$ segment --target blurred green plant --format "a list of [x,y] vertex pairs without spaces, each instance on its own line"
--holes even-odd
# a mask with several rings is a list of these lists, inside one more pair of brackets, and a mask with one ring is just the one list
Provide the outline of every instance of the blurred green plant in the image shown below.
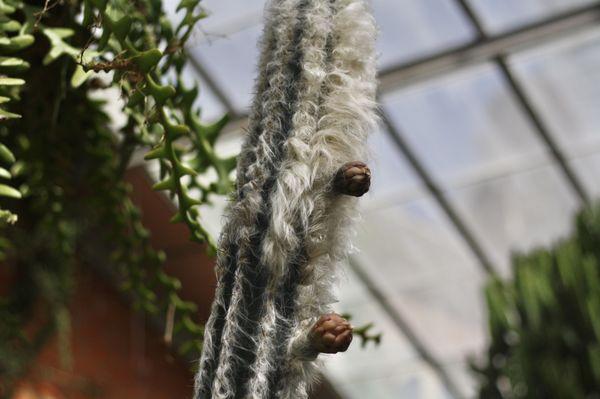
[[[365,348],[369,342],[373,342],[374,345],[378,346],[381,342],[383,334],[379,333],[374,334],[370,331],[374,328],[374,323],[367,323],[358,327],[353,327],[353,336],[360,338],[362,348]],[[353,317],[350,313],[344,313],[340,316],[351,322]]]
[[[34,37],[27,32],[27,28],[14,17],[19,3],[11,3],[7,1],[0,1],[0,106],[0,121],[20,118],[21,115],[7,111],[5,104],[13,99],[18,98],[19,90],[25,82],[23,79],[13,76],[29,67],[28,63],[14,54],[19,52],[28,47],[34,42]],[[0,179],[9,180],[13,177],[9,168],[15,164],[15,157],[8,147],[0,142],[0,160],[2,164],[0,168]],[[11,198],[21,198],[21,192],[10,185],[2,183],[0,187],[0,196]],[[17,219],[16,215],[10,211],[0,207],[0,223],[15,223]]]
[[[176,25],[170,23],[159,0],[0,0],[0,176],[5,183],[0,184],[0,253],[10,271],[10,286],[0,294],[0,397],[8,396],[13,382],[25,371],[31,360],[52,334],[57,333],[64,347],[68,346],[69,319],[68,305],[78,264],[93,263],[110,265],[110,273],[117,277],[138,308],[166,319],[168,342],[177,334],[187,337],[178,349],[195,357],[201,348],[202,328],[194,319],[195,304],[182,300],[178,293],[181,283],[163,271],[164,254],[151,248],[148,232],[141,223],[140,214],[129,198],[129,187],[124,181],[124,173],[134,153],[146,150],[146,160],[159,163],[161,180],[154,188],[166,191],[179,205],[173,221],[186,223],[194,241],[205,243],[213,253],[215,244],[201,225],[198,207],[209,202],[211,195],[226,195],[233,186],[230,176],[235,166],[235,158],[222,158],[214,151],[214,144],[227,120],[226,116],[212,124],[203,124],[196,103],[198,87],[185,87],[181,78],[186,62],[185,45],[198,21],[207,16],[197,0],[181,0],[178,5],[180,20]],[[94,94],[110,88],[120,91],[126,123],[119,129],[112,126],[104,103]],[[209,183],[199,177],[210,171],[217,177]],[[32,325],[33,314],[45,316]],[[111,253],[106,258],[92,259],[105,252]]]
[[507,282],[495,277],[485,289],[489,316],[490,343],[484,367],[472,365],[481,381],[479,394],[480,398],[600,398],[600,203],[589,207],[577,215],[574,231],[570,237],[556,244],[550,249],[538,249],[528,254],[513,256],[513,279]]

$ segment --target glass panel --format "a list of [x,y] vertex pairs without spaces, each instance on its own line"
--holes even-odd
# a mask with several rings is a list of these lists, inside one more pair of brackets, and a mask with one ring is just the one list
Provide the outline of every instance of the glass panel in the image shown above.
[[363,221],[359,227],[357,241],[360,251],[357,255],[358,261],[368,267],[368,271],[389,291],[396,294],[419,291],[439,281],[449,280],[453,282],[478,273],[479,269],[469,250],[456,234],[452,225],[447,221],[446,217],[431,198],[422,199],[387,208],[363,212]]
[[[464,362],[464,356],[479,351],[482,345],[481,298],[479,289],[483,276],[476,262],[432,199],[423,198],[389,208],[366,211],[360,228],[357,243],[360,250],[355,259],[398,309],[417,335],[441,362]],[[398,328],[373,302],[363,285],[351,271],[341,283],[338,310],[354,314],[354,326],[369,322],[375,322],[374,332],[384,332],[381,348],[362,350],[356,347],[351,349],[349,356],[357,356],[356,360],[338,357],[327,358],[328,376],[336,383],[336,387],[349,398],[387,398],[408,397],[431,398],[445,397],[445,392],[436,375],[416,355],[403,335],[398,333]],[[463,378],[459,384],[466,392],[468,388],[467,380]]]
[[367,162],[372,172],[372,184],[368,194],[361,200],[361,204],[367,209],[371,209],[378,208],[409,199],[422,196],[423,194],[420,184],[411,167],[407,163],[383,127],[381,127],[369,137],[368,143],[370,155]]
[[327,371],[325,373],[329,380],[334,381],[337,390],[344,399],[390,399],[407,398],[430,399],[449,399],[453,398],[447,392],[437,376],[434,372],[428,365],[421,361],[416,360],[411,362],[405,362],[391,369],[386,370],[380,374],[378,378],[369,378],[363,375],[360,375],[346,383],[341,383]]
[[426,166],[438,179],[443,186],[448,187],[507,173],[524,163],[535,163],[546,159],[544,146],[532,131],[529,123],[515,103],[497,70],[491,65],[486,64],[470,68],[385,96],[383,104],[391,119]]
[[476,398],[479,396],[476,395],[478,386],[477,387],[478,382],[473,373],[468,362],[469,359],[464,359],[464,362],[448,363],[442,365],[445,371],[450,377],[460,388],[464,394],[463,398]]
[[438,277],[441,281],[430,280],[428,285],[420,289],[400,294],[392,297],[393,302],[405,317],[406,321],[438,360],[443,363],[461,362],[465,360],[467,356],[481,354],[486,338],[484,310],[482,297],[483,277],[478,272],[474,272],[470,275],[464,275],[464,281],[444,281],[444,277]]
[[504,0],[500,1],[496,0],[468,0],[472,5],[476,12],[480,15],[485,27],[489,32],[494,33],[516,28],[522,25],[538,21],[544,18],[550,17],[557,14],[595,3],[598,0]]
[[[208,12],[209,17],[199,22],[196,28],[195,36],[190,41],[201,41],[214,40],[230,33],[235,32],[256,24],[260,23],[265,0],[202,0],[201,5]],[[181,0],[163,0],[163,7],[168,15],[174,23],[178,23],[184,15],[184,11],[177,12],[176,9]]]
[[199,86],[199,93],[194,106],[201,108],[201,118],[203,122],[211,122],[216,120],[225,114],[226,110],[224,106],[216,96],[210,89],[203,79],[196,73],[191,65],[187,64],[183,71],[182,76],[184,84],[189,88],[195,85]]
[[536,246],[547,245],[567,234],[572,224],[572,216],[578,207],[578,202],[566,185],[563,177],[555,167],[548,165],[512,175],[450,191],[450,198],[457,206],[495,264],[499,266],[504,275],[509,273],[509,256],[512,251],[524,251]]
[[204,65],[207,71],[231,101],[238,112],[246,113],[252,97],[258,52],[257,43],[262,30],[261,26],[256,25],[233,34],[226,38],[208,42],[201,43],[188,49],[198,61]]
[[564,233],[570,224],[570,217],[577,204],[559,173],[550,167],[544,167],[549,161],[544,148],[515,104],[494,67],[485,65],[423,84],[412,89],[399,92],[385,99],[385,107],[422,160],[451,195],[494,262],[506,270],[510,251],[514,249],[522,250],[533,245],[544,244]]
[[600,29],[593,29],[548,45],[511,57],[511,66],[524,86],[541,115],[547,122],[554,136],[571,156],[588,151],[591,146],[600,144],[600,113],[597,108],[600,101]]
[[378,43],[378,49],[381,54],[380,65],[383,69],[399,62],[424,56],[438,50],[444,50],[464,43],[474,37],[473,31],[453,1],[447,0],[373,0],[373,6],[374,14],[381,31]]
[[216,36],[220,36],[238,31],[260,23],[262,21],[263,9],[265,4],[265,0],[202,0],[201,5],[209,12],[209,17],[199,23],[200,30],[206,34],[209,39]]
[[463,360],[464,356],[479,350],[483,341],[481,301],[480,289],[484,277],[480,267],[454,229],[432,199],[424,198],[393,207],[367,212],[359,231],[358,244],[360,252],[356,257],[358,262],[366,267],[371,277],[392,301],[418,336],[441,362]]
[[401,397],[437,398],[441,396],[426,396],[422,392],[434,389],[438,394],[444,389],[439,380],[428,365],[423,362],[410,344],[396,326],[374,301],[363,285],[352,272],[348,272],[347,277],[342,283],[339,295],[340,301],[336,310],[341,313],[350,313],[353,317],[352,322],[353,326],[361,326],[370,322],[374,323],[373,333],[383,333],[382,340],[378,347],[370,343],[366,348],[362,348],[357,337],[347,352],[342,355],[320,355],[325,364],[324,373],[343,397],[349,399],[357,398],[389,399]]
[[357,336],[344,356],[322,356],[329,374],[333,376],[335,382],[346,384],[359,378],[366,379],[372,379],[401,366],[406,362],[413,362],[419,360],[417,355],[412,346],[398,330],[396,326],[369,296],[364,296],[360,304],[345,306],[342,300],[338,310],[343,313],[348,313],[352,315],[352,325],[356,327],[365,325],[367,323],[374,323],[373,333],[382,333],[381,345],[375,345],[371,342],[364,348],[360,345],[360,340]]

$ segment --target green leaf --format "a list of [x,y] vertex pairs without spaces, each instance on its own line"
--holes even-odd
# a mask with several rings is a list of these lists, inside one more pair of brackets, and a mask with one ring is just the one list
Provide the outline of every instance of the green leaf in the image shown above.
[[17,9],[13,6],[6,3],[6,1],[2,0],[0,0],[0,13],[3,14],[11,14],[15,12],[16,10]]
[[16,215],[9,211],[0,209],[0,222],[6,223],[9,224],[13,224],[17,222],[17,215]]
[[133,57],[132,59],[138,67],[142,73],[146,74],[156,67],[163,55],[161,51],[157,49],[150,49],[152,50],[145,51]]
[[147,160],[162,158],[164,158],[168,155],[166,153],[166,149],[163,144],[159,146],[155,148],[154,148],[147,153],[145,154],[144,159]]
[[143,90],[147,94],[152,96],[158,105],[163,105],[166,101],[168,99],[172,97],[177,93],[174,87],[170,85],[161,86],[154,82],[154,81],[148,74],[146,81],[146,85]]
[[22,197],[21,193],[17,190],[9,186],[2,184],[0,184],[0,196],[3,196],[12,198],[19,199]]
[[183,176],[184,175],[197,176],[198,174],[195,170],[184,164],[178,161],[175,161],[175,169],[176,167],[178,173]]
[[46,28],[42,31],[50,41],[51,48],[47,55],[43,58],[43,64],[47,65],[54,61],[64,54],[69,56],[78,62],[81,51],[65,42],[62,40],[69,37],[74,33],[72,29],[58,28]]
[[153,185],[151,189],[158,191],[165,190],[169,190],[173,191],[177,188],[175,182],[172,177],[170,177]]
[[80,87],[87,79],[93,75],[94,75],[94,71],[90,70],[89,71],[85,71],[83,67],[81,65],[77,65],[77,66],[71,78],[71,87],[76,88]]
[[139,90],[135,90],[134,92],[130,94],[127,104],[128,107],[134,107],[138,105],[142,104],[145,98],[144,94],[140,91]]
[[14,163],[10,169],[10,171],[12,176],[19,176],[26,170],[26,166],[24,162],[20,161],[18,161]]
[[183,25],[187,25],[192,26],[196,24],[196,22],[207,17],[208,15],[206,12],[202,11],[196,15],[194,15],[191,13],[186,14],[182,22]]
[[0,108],[0,121],[6,120],[9,119],[14,119],[21,118],[21,115],[9,112]]
[[11,164],[15,162],[16,160],[13,154],[4,144],[0,143],[0,159],[5,162]]
[[9,39],[7,38],[0,38],[0,49],[4,52],[14,52],[22,50],[33,44],[35,40],[33,36],[28,34],[23,34]]
[[117,20],[105,15],[104,20],[105,28],[114,35],[119,42],[123,42],[128,34],[132,24],[133,20],[129,15],[122,16],[121,18]]
[[11,179],[12,176],[11,175],[9,171],[4,168],[0,167],[0,178]]
[[92,4],[102,12],[106,9],[106,6],[108,2],[108,0],[90,0]]
[[9,72],[21,72],[26,70],[30,67],[29,63],[19,58],[13,57],[0,57],[0,71]]
[[600,381],[600,346],[597,344],[593,344],[588,347],[588,353],[592,371],[597,381]]
[[54,27],[56,28],[44,28],[44,35],[45,33],[48,37],[48,34],[58,37],[60,39],[65,39],[70,37],[74,35],[74,30],[69,28],[58,28]]
[[177,11],[184,9],[192,10],[199,5],[200,1],[201,0],[181,0],[179,4],[178,3]]
[[10,21],[0,23],[0,30],[7,32],[16,32],[20,30],[22,26],[21,25],[18,21],[14,20],[8,20]]
[[226,158],[222,159],[223,167],[224,165],[225,170],[229,172],[233,171],[236,167],[237,163],[237,156],[233,156]]
[[6,77],[0,77],[0,86],[19,86],[25,84],[25,82],[23,79]]
[[179,223],[184,221],[184,219],[181,213],[179,212],[178,212],[168,221],[171,223]]
[[214,144],[219,134],[225,126],[226,126],[230,119],[228,114],[226,114],[214,123],[205,125],[203,124],[200,125],[199,134],[204,135],[211,144]]
[[[187,315],[182,319],[182,321],[184,326],[187,331],[189,332],[197,335],[201,335],[204,331],[204,329],[200,325],[195,322]],[[190,307],[190,310],[195,311],[196,305],[192,303]]]

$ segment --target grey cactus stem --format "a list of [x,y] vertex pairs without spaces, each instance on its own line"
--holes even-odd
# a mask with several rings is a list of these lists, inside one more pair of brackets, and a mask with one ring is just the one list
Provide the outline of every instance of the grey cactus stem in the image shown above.
[[[238,186],[227,212],[227,221],[220,239],[217,266],[218,285],[211,314],[205,330],[205,342],[195,385],[195,399],[274,398],[305,398],[316,369],[308,332],[321,314],[330,313],[331,291],[338,264],[347,256],[351,221],[356,213],[356,194],[368,190],[367,169],[346,166],[352,159],[365,159],[363,152],[366,136],[375,123],[375,58],[373,54],[374,24],[364,0],[271,0],[268,5],[259,71],[248,131],[238,163]],[[332,182],[341,166],[346,167],[345,180],[333,184],[342,191],[332,191]]]

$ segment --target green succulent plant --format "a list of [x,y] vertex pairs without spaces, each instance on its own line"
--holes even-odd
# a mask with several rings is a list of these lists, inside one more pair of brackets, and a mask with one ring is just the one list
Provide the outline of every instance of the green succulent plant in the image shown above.
[[[0,397],[8,397],[13,383],[52,334],[58,333],[59,341],[67,347],[69,326],[68,302],[71,297],[78,264],[92,262],[111,265],[107,269],[133,300],[137,308],[167,320],[169,334],[185,336],[177,349],[192,356],[201,349],[202,327],[195,320],[195,304],[182,300],[178,293],[182,283],[163,271],[164,254],[150,247],[149,234],[141,222],[140,213],[131,201],[123,175],[134,153],[144,152],[146,160],[159,164],[161,180],[154,187],[165,192],[179,205],[172,222],[186,223],[194,241],[204,243],[213,253],[216,245],[201,223],[199,206],[208,203],[213,195],[227,195],[233,186],[231,175],[235,165],[235,157],[222,158],[215,150],[215,143],[227,121],[226,116],[211,124],[203,123],[197,104],[200,87],[185,87],[181,74],[187,62],[185,47],[196,23],[207,16],[197,0],[180,0],[177,10],[182,16],[178,24],[172,25],[158,0],[0,0],[0,252],[8,269],[15,276],[14,283],[0,297]],[[93,92],[106,88],[116,88],[124,102],[125,125],[117,130],[112,126],[104,104]],[[45,308],[46,320],[33,334],[25,334],[34,306]],[[209,183],[200,177],[208,171],[217,177]],[[98,253],[110,253],[105,259],[98,259]]]
[[480,384],[479,398],[600,398],[600,204],[595,204],[577,214],[574,231],[571,236],[557,243],[548,249],[538,249],[526,254],[515,255],[513,261],[513,277],[510,281],[494,278],[487,286],[486,295],[489,318],[490,343],[484,366],[474,365]]

